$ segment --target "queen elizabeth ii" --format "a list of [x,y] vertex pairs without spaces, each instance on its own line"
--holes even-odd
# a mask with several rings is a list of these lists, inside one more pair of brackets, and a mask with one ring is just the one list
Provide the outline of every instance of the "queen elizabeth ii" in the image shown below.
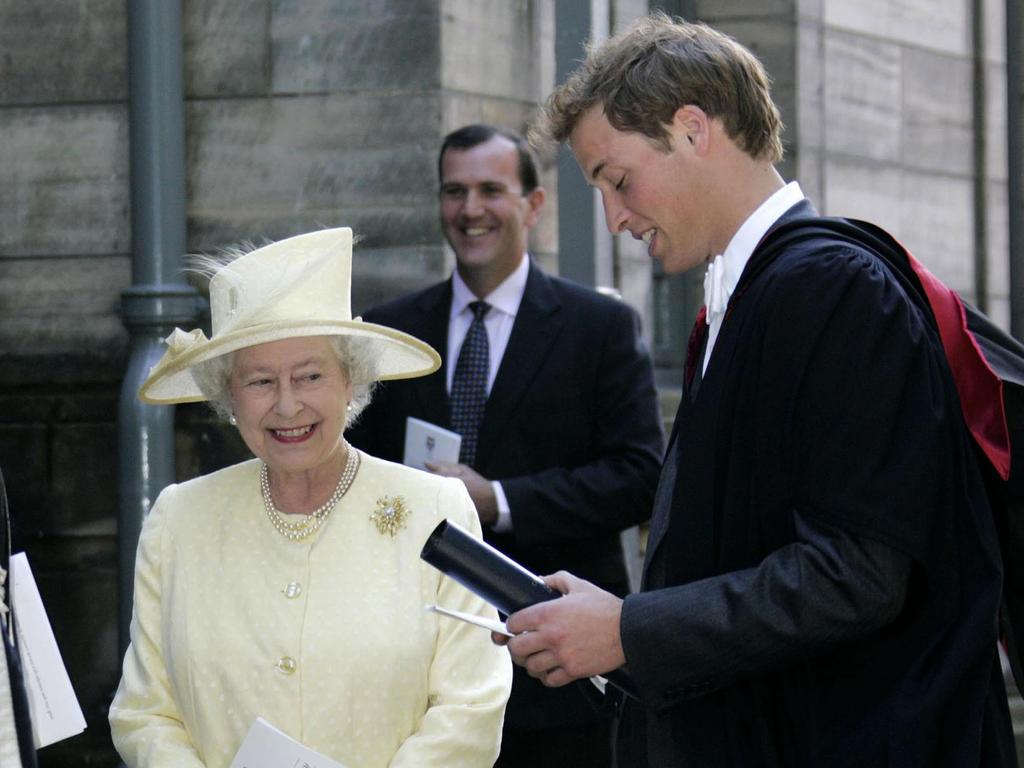
[[419,548],[443,517],[480,534],[474,507],[462,484],[361,454],[344,440],[344,430],[366,404],[374,381],[428,374],[440,365],[437,353],[411,336],[350,317],[351,230],[333,229],[293,237],[210,267],[213,335],[177,330],[168,339],[168,349],[139,391],[144,402],[162,404],[207,400],[236,426],[255,459],[164,489],[144,523],[137,554],[131,640],[109,717],[115,746],[128,767],[228,767],[254,720],[260,716],[293,738],[350,768],[493,765],[512,674],[507,656],[481,629],[424,611],[425,604],[438,604],[491,617],[492,608],[418,559]]

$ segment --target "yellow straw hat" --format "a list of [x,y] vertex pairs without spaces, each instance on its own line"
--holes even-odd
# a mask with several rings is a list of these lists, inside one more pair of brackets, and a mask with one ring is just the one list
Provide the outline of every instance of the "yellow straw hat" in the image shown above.
[[144,403],[169,404],[207,400],[193,376],[194,365],[239,349],[288,338],[342,335],[364,338],[374,349],[379,380],[410,378],[428,374],[440,368],[440,358],[433,348],[412,336],[384,326],[367,323],[351,316],[352,230],[340,227],[292,237],[246,253],[220,269],[210,280],[212,336],[208,339],[200,328],[187,332],[177,328],[165,339],[169,349],[151,371],[138,392]]

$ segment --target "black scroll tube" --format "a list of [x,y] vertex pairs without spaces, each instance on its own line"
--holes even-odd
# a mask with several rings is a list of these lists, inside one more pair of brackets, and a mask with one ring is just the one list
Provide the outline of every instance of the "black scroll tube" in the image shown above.
[[[421,551],[421,558],[493,606],[505,616],[532,605],[561,597],[561,593],[546,584],[542,579],[485,542],[472,536],[457,525],[447,520],[442,520],[429,536]],[[633,682],[623,670],[615,670],[602,676],[622,691],[633,697],[637,696]]]

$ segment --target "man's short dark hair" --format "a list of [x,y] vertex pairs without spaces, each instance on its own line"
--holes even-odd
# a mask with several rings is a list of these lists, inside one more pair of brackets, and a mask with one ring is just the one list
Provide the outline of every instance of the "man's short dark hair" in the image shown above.
[[752,158],[777,163],[783,156],[781,117],[770,95],[770,78],[754,54],[730,37],[706,25],[672,18],[660,10],[634,23],[630,28],[589,48],[586,60],[552,93],[529,135],[537,147],[566,142],[583,116],[592,106],[599,105],[611,126],[619,131],[641,133],[666,152],[671,148],[668,129],[678,108],[691,104],[701,108],[711,117],[720,119],[729,138]]
[[511,131],[486,124],[471,124],[450,132],[444,139],[438,157],[438,179],[443,182],[443,158],[447,150],[467,150],[484,143],[497,136],[506,139],[515,145],[518,155],[518,173],[523,195],[527,195],[539,185],[537,167],[531,148],[523,137]]

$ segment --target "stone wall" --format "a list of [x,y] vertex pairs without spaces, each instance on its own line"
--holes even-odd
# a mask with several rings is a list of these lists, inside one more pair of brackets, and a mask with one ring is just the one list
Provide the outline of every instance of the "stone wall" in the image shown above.
[[[786,119],[786,178],[797,178],[824,213],[869,219],[890,230],[935,273],[971,301],[984,304],[997,323],[1009,325],[1007,213],[1006,102],[1004,1],[982,1],[980,58],[984,92],[981,122],[975,121],[971,4],[962,0],[871,0],[854,4],[843,0],[743,0],[726,4],[698,0],[697,15],[747,43],[761,56],[774,78],[775,94]],[[986,296],[976,295],[974,266],[979,247],[988,267]],[[985,219],[975,227],[976,184],[982,189]],[[975,127],[985,139],[981,163],[974,158]]]
[[[128,340],[118,314],[120,293],[131,284],[130,186],[128,140],[127,16],[124,0],[15,0],[0,7],[0,276],[0,463],[7,480],[18,545],[28,552],[89,726],[84,734],[41,751],[43,766],[115,765],[104,714],[120,673],[117,646],[117,405]],[[492,121],[520,128],[553,83],[553,1],[387,0],[372,3],[338,0],[184,0],[188,250],[205,251],[243,240],[276,239],[318,227],[350,225],[364,238],[356,248],[354,310],[447,275],[450,265],[436,216],[436,150],[445,132],[468,121]],[[245,453],[235,435],[216,426],[201,406],[176,409],[177,475],[184,479],[229,462]],[[531,245],[549,267],[556,263],[554,216],[547,215]]]
[[109,735],[103,725],[107,700],[117,678],[116,571],[117,449],[114,417],[127,337],[116,313],[120,290],[128,285],[130,247],[124,3],[113,0],[86,2],[55,0],[49,3],[5,3],[0,13],[0,210],[0,461],[7,483],[17,539],[26,547],[56,635],[90,726],[85,734],[41,753],[45,761],[52,753],[55,765],[110,764]]
[[[0,415],[0,454],[19,540],[27,549],[90,728],[84,734],[41,752],[43,766],[114,765],[104,711],[119,675],[116,633],[117,402],[128,342],[118,312],[120,293],[131,284],[130,190],[128,141],[127,4],[123,0],[10,0],[0,5]],[[184,0],[188,249],[201,252],[242,240],[276,239],[318,227],[349,225],[364,237],[356,248],[354,310],[446,275],[451,265],[436,218],[436,149],[444,133],[467,122],[486,121],[521,128],[554,83],[554,0]],[[767,62],[787,125],[785,175],[798,178],[826,212],[871,217],[890,228],[943,277],[972,297],[975,226],[970,20],[964,0],[734,0],[694,0],[685,4],[753,48]],[[1001,322],[1007,313],[1005,110],[1000,2],[985,0],[986,225],[990,307]],[[244,448],[198,407],[177,409],[178,477],[191,477],[242,456]],[[638,243],[621,238],[613,251],[616,285],[653,325],[649,260]],[[551,200],[530,245],[546,268],[557,269],[556,179],[552,168],[542,174]],[[646,11],[646,0],[610,1],[611,29]]]

